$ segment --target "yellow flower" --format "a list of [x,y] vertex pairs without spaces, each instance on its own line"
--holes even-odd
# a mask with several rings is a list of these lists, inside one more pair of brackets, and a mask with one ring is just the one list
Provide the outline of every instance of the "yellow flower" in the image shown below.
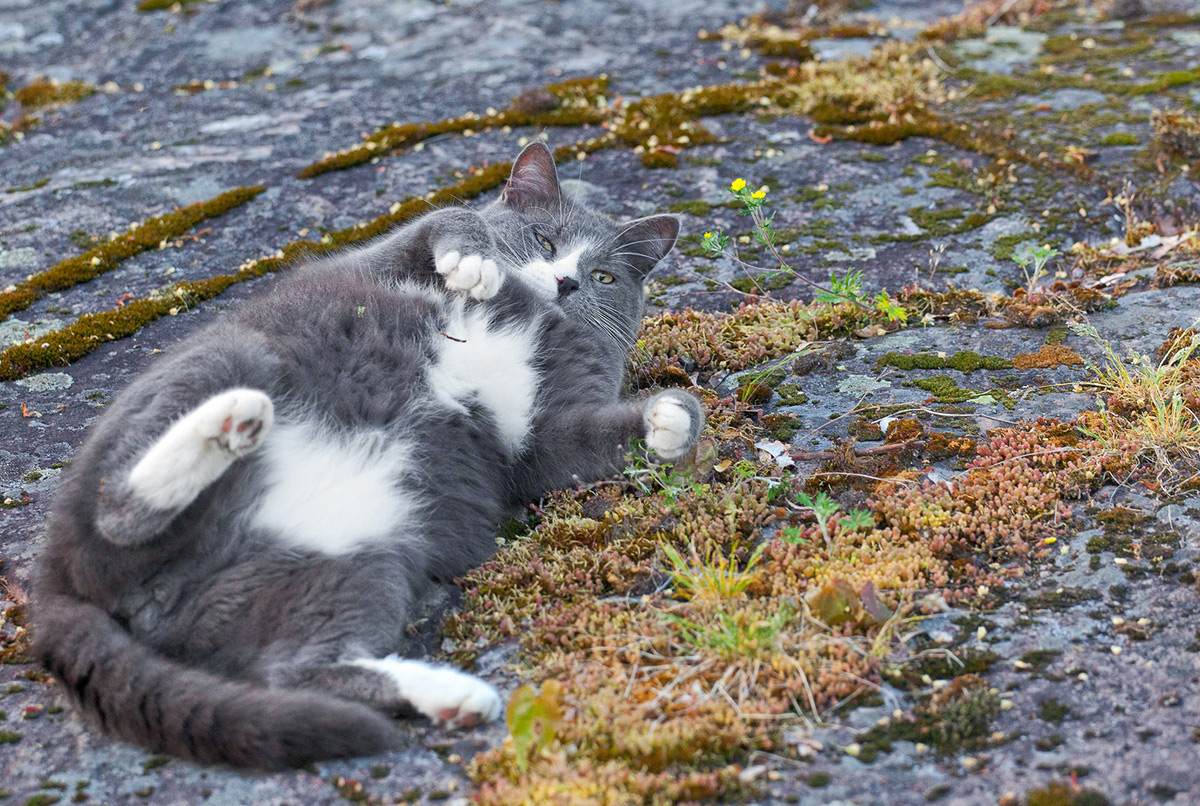
[[766,192],[763,190],[758,190],[753,193],[752,196],[755,199],[761,199],[765,198]]
[[733,192],[737,192],[742,190],[746,185],[745,179],[739,178],[732,182],[730,188]]
[[705,232],[703,236],[703,240],[708,240],[714,237],[713,233],[711,232]]

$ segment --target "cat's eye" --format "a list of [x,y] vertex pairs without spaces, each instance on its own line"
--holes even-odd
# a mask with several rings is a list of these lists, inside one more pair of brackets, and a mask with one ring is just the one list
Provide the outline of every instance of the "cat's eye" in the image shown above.
[[539,245],[549,253],[553,254],[555,250],[554,244],[545,236],[540,233],[535,233],[535,237]]
[[593,270],[591,273],[591,278],[603,284],[609,284],[613,283],[615,279],[613,275],[607,272],[600,270]]

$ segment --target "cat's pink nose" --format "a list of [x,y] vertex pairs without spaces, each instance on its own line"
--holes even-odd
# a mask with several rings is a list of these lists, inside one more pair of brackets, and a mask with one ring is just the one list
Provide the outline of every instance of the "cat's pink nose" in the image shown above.
[[579,283],[574,277],[556,277],[558,285],[558,291],[559,297],[564,297],[580,287]]

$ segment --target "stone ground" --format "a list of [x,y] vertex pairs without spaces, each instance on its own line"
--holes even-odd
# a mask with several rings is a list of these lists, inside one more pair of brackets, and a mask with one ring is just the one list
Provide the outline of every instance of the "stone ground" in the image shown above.
[[[631,98],[752,76],[767,59],[696,36],[759,9],[759,0],[600,0],[455,2],[347,0],[297,15],[290,0],[195,2],[183,12],[137,12],[133,0],[0,0],[0,67],[11,75],[10,89],[42,76],[105,88],[76,104],[40,112],[40,122],[0,153],[0,283],[14,283],[86,248],[82,241],[240,186],[265,184],[265,194],[168,246],[133,257],[101,278],[49,296],[0,322],[4,345],[18,343],[181,279],[205,279],[311,233],[338,230],[382,214],[395,202],[446,185],[457,169],[509,159],[533,129],[442,137],[373,164],[305,180],[296,171],[387,122],[432,121],[505,104],[521,91],[571,77],[608,73],[612,94]],[[816,729],[811,757],[760,754],[749,763],[766,766],[758,803],[985,804],[1072,777],[1116,803],[1200,803],[1200,641],[1197,589],[1136,556],[1122,567],[1111,552],[1088,552],[1099,525],[1060,541],[1060,554],[1029,572],[1000,608],[981,614],[948,613],[923,624],[928,635],[958,652],[986,648],[1000,656],[987,678],[1012,704],[992,726],[1012,738],[983,752],[938,759],[901,742],[869,764],[843,752],[859,732],[903,703],[904,694],[884,687],[882,706],[859,709]],[[1133,146],[1094,147],[1098,179],[1029,169],[1014,185],[1008,203],[981,226],[941,235],[914,220],[913,212],[983,207],[974,181],[991,160],[932,140],[913,138],[885,148],[848,141],[818,142],[807,118],[727,115],[706,122],[719,142],[686,151],[677,170],[648,170],[627,150],[602,151],[563,171],[595,206],[618,217],[644,214],[691,202],[684,233],[743,232],[746,224],[721,205],[735,176],[771,186],[780,226],[795,227],[796,267],[818,280],[832,270],[862,269],[871,288],[921,282],[1007,292],[1022,275],[996,245],[1046,220],[1046,236],[1062,247],[1122,234],[1123,215],[1103,202],[1138,156]],[[466,802],[470,794],[461,759],[504,738],[503,726],[457,735],[413,724],[411,748],[380,759],[321,765],[313,771],[261,776],[168,761],[88,732],[28,664],[0,667],[0,727],[14,743],[0,744],[0,803],[334,803],[356,794],[333,783],[341,775],[385,801]],[[56,476],[101,408],[162,350],[272,280],[239,284],[216,299],[166,317],[67,366],[0,385],[0,492],[16,506],[1,510],[0,555],[10,603],[27,590]],[[851,345],[833,372],[789,376],[809,401],[784,408],[809,426],[792,440],[800,449],[828,449],[848,423],[830,419],[862,403],[923,405],[929,394],[904,383],[935,372],[879,372],[874,362],[887,352],[972,350],[997,357],[1038,350],[1046,330],[983,324],[907,329]],[[964,424],[982,430],[1040,416],[1070,417],[1095,403],[1071,387],[1083,372],[1063,367],[1049,370],[979,370],[958,380],[980,392]],[[1172,327],[1188,327],[1200,311],[1200,289],[1186,286],[1149,290],[1144,284],[1089,320],[1118,346],[1152,353]],[[728,308],[739,267],[678,251],[657,271],[649,292],[657,308]],[[1030,143],[1079,136],[1051,128],[1055,116],[1107,100],[1095,90],[1053,88],[1018,93],[1016,102],[984,101],[966,119],[1010,118]],[[1200,497],[1165,504],[1139,490],[1110,485],[1094,502],[1145,511],[1150,529],[1179,534],[1172,561],[1182,570],[1200,557]],[[1042,54],[1046,33],[1001,25],[986,39],[964,42],[944,54],[978,70],[1010,74]],[[867,9],[901,39],[958,4],[885,2]],[[1200,25],[1165,33],[1154,58],[1176,70],[1196,68]],[[1188,220],[1199,189],[1182,175],[1158,195],[1158,213]],[[1102,131],[1128,130],[1147,140],[1146,113],[1165,101],[1154,95],[1137,98]],[[826,39],[814,44],[827,60],[867,50],[871,39]],[[503,688],[517,686],[501,652],[486,657],[482,668]],[[1200,103],[1200,91],[1183,86],[1170,101]],[[552,143],[573,142],[582,132],[553,130]],[[1086,355],[1097,350],[1072,336],[1069,344]],[[9,103],[0,118],[12,122],[20,110]],[[928,251],[945,246],[934,269]],[[798,283],[780,296],[806,295]]]

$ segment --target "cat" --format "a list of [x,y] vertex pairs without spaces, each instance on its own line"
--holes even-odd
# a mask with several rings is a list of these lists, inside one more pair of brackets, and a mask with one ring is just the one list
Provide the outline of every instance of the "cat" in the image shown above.
[[704,414],[696,397],[674,388],[643,399],[621,398],[625,359],[641,323],[644,277],[674,247],[679,222],[665,214],[618,225],[561,193],[552,153],[539,141],[521,152],[499,199],[477,210],[459,207],[433,211],[368,246],[305,265],[156,360],[99,418],[67,471],[50,514],[34,603],[36,653],[90,722],[118,738],[187,759],[269,769],[300,766],[315,760],[376,754],[398,746],[400,733],[388,715],[413,712],[452,726],[470,727],[499,717],[503,702],[492,685],[457,670],[397,656],[408,617],[429,580],[452,580],[489,557],[495,549],[495,525],[517,503],[618,472],[634,438],[668,461],[696,445]]

